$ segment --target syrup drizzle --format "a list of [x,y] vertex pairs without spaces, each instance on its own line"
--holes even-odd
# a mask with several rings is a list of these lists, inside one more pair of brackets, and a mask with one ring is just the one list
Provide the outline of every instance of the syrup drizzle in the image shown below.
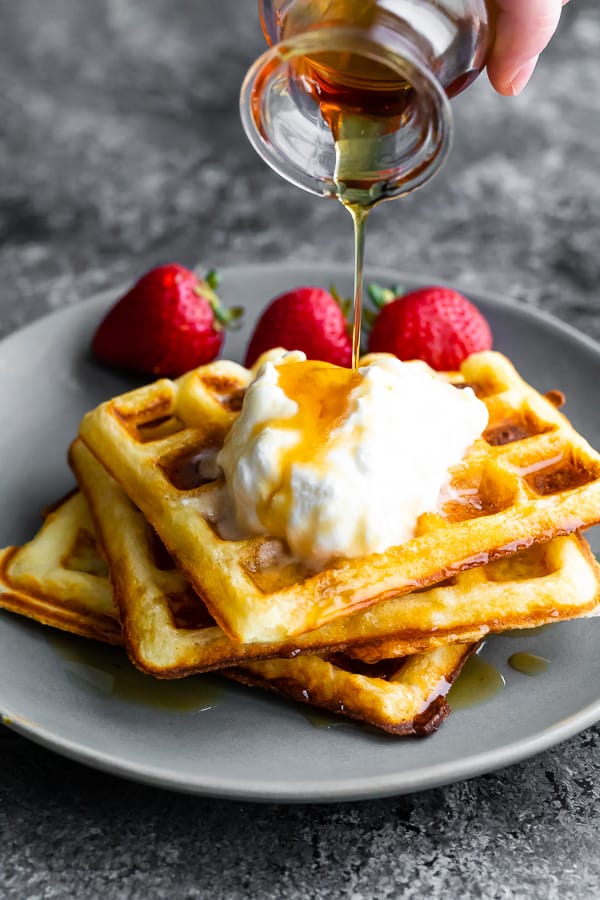
[[527,652],[517,652],[509,657],[508,662],[512,669],[529,676],[535,676],[546,672],[549,664],[549,660],[538,655]]
[[315,451],[347,417],[350,393],[360,383],[360,376],[353,371],[321,362],[306,361],[298,363],[288,363],[279,367],[279,386],[288,397],[296,402],[298,407],[294,416],[278,420],[274,423],[275,427],[297,431],[300,436],[300,442],[293,447],[289,454],[295,461],[306,462],[314,460]]
[[354,227],[355,254],[354,263],[354,305],[352,339],[352,365],[354,372],[358,370],[361,346],[362,299],[363,291],[364,267],[367,217],[370,211],[367,207],[357,204],[350,204],[346,206],[352,218]]
[[475,654],[467,660],[458,678],[447,695],[448,703],[453,710],[475,706],[487,702],[499,693],[505,686],[506,682],[501,673],[491,664]]
[[280,366],[278,370],[278,384],[285,395],[297,404],[295,415],[270,421],[269,427],[293,432],[296,437],[287,448],[282,450],[278,464],[281,475],[278,490],[258,503],[257,515],[269,534],[282,534],[282,522],[289,519],[289,509],[281,507],[285,496],[290,503],[293,495],[291,488],[292,469],[296,465],[309,465],[313,469],[322,468],[330,434],[347,418],[351,393],[359,383],[361,376],[355,371],[326,363],[308,360],[301,362],[290,362]]
[[137,670],[126,657],[123,650],[99,644],[62,633],[54,633],[47,638],[64,661],[64,667],[67,675],[77,686],[136,705],[141,705],[174,713],[192,713],[210,710],[224,697],[224,689],[214,676],[199,675],[174,681],[158,679]]

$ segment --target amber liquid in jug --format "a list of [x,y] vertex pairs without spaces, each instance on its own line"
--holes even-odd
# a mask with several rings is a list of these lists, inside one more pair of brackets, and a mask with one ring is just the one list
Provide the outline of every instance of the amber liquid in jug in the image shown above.
[[337,197],[352,214],[355,232],[355,295],[353,363],[356,368],[359,354],[363,263],[366,218],[375,204],[408,193],[432,177],[448,151],[451,123],[448,99],[466,88],[482,71],[493,28],[485,0],[264,0],[259,4],[264,34],[271,48],[252,68],[242,90],[242,118],[251,141],[262,156],[283,176],[314,193]]

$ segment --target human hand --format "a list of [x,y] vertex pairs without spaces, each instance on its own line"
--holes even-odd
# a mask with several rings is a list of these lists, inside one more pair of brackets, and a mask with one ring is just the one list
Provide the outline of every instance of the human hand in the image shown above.
[[569,0],[495,0],[497,8],[496,36],[487,67],[489,79],[493,87],[501,94],[514,97],[521,92],[529,80],[534,70],[539,55],[547,45],[557,28],[562,8]]

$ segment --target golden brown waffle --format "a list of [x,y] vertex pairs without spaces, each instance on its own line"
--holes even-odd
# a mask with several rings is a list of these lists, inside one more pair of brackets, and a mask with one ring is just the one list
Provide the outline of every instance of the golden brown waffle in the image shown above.
[[424,736],[433,733],[451,711],[445,696],[476,645],[456,644],[401,659],[389,659],[371,666],[365,664],[358,666],[356,660],[339,655],[326,659],[313,655],[302,656],[295,659],[273,659],[250,663],[241,668],[229,669],[225,675],[246,684],[262,687],[304,703],[371,724],[395,734]]
[[466,571],[438,586],[400,598],[398,602],[405,601],[394,627],[387,638],[351,646],[347,651],[355,658],[370,662],[414,653],[446,643],[479,641],[488,634],[535,627],[579,617],[600,615],[600,569],[585,539],[577,533],[569,536],[556,538],[548,543],[535,545],[510,557],[499,559],[484,566]]
[[488,633],[535,626],[588,614],[598,603],[599,580],[598,567],[585,541],[579,535],[557,538],[548,544],[535,546],[485,567],[466,571],[437,587],[382,602],[366,611],[339,619],[321,628],[283,642],[243,644],[231,640],[212,620],[201,600],[174,565],[143,516],[80,440],[71,447],[70,459],[78,481],[88,498],[106,558],[110,561],[112,581],[130,657],[139,668],[162,677],[175,677],[269,657],[339,650],[366,660],[406,656],[452,642],[477,642]]
[[[135,665],[143,671],[165,678],[175,678],[243,662],[247,657],[246,647],[229,639],[213,620],[204,604],[175,565],[167,550],[142,514],[81,441],[76,440],[70,449],[69,460],[92,511],[97,537],[110,564],[110,577],[116,602],[118,606],[128,654]],[[274,650],[270,647],[263,650],[262,656],[273,655]],[[259,655],[251,650],[251,658]]]
[[[327,660],[312,655],[296,660],[272,660],[270,668],[223,670],[225,676],[251,684],[267,683],[272,690],[399,734],[431,734],[450,711],[443,697],[473,647],[448,647],[407,660],[394,660],[373,667],[340,656]],[[22,548],[9,548],[1,553],[3,582],[0,586],[0,603],[9,609],[50,625],[110,643],[119,643],[120,635],[105,565],[94,547],[94,531],[83,493],[77,493],[51,512],[37,536]],[[161,569],[165,576],[164,586],[178,588],[181,584],[180,574]],[[138,554],[134,553],[133,572],[140,563]],[[156,624],[150,604],[147,608],[152,623]],[[121,553],[126,554],[130,548],[124,545]],[[113,515],[118,517],[118,506]]]
[[450,498],[440,513],[421,516],[415,538],[379,554],[339,561],[314,574],[290,557],[281,541],[262,537],[239,540],[223,539],[218,531],[223,487],[213,462],[252,373],[232,363],[216,363],[197,369],[177,381],[163,380],[108,401],[84,417],[79,434],[147,517],[218,623],[234,639],[248,643],[283,641],[393,597],[440,582],[465,570],[600,521],[600,457],[549,400],[524,382],[505,357],[492,351],[471,355],[454,381],[469,384],[488,407],[490,418],[488,429],[452,473]]
[[79,492],[63,500],[48,514],[40,531],[30,542],[20,547],[8,547],[0,552],[0,606],[48,625],[109,643],[121,643],[121,632],[107,574],[107,566],[96,551],[94,526],[84,497]]

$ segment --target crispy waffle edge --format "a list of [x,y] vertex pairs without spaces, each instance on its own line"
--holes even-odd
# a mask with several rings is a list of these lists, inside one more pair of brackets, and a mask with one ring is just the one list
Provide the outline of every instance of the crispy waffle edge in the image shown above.
[[[419,710],[406,719],[389,713],[384,704],[370,703],[362,696],[361,683],[363,676],[357,673],[342,671],[344,686],[334,698],[327,695],[327,690],[317,682],[311,685],[310,696],[306,689],[306,682],[295,676],[295,661],[279,660],[253,663],[250,667],[236,667],[222,672],[226,677],[246,685],[261,688],[304,704],[318,707],[339,716],[373,726],[392,735],[423,737],[433,734],[452,711],[446,696],[469,657],[478,650],[478,643],[445,649],[453,652],[455,657],[454,663],[445,669],[440,679],[445,682],[443,690],[432,685],[428,696],[422,697]],[[320,665],[336,670],[335,661],[319,660]],[[275,677],[267,673],[272,666],[281,671]],[[304,657],[304,665],[311,665],[312,657]],[[398,661],[400,673],[405,661]],[[366,676],[378,681],[377,676]],[[363,703],[356,702],[359,697]],[[329,679],[323,678],[323,684]],[[411,687],[410,680],[406,686]]]
[[123,641],[121,630],[117,620],[91,610],[82,603],[66,606],[62,600],[51,595],[13,585],[7,572],[7,568],[15,554],[19,551],[20,547],[8,547],[0,552],[0,608],[35,621],[40,624],[112,645],[122,645]]

